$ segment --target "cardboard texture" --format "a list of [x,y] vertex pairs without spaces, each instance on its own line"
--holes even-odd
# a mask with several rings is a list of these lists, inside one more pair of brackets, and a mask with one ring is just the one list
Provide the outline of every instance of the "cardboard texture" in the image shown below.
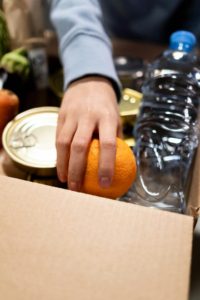
[[0,175],[0,299],[9,300],[33,300],[37,299],[60,300],[64,299],[77,300],[126,300],[130,299],[139,300],[186,300],[188,296],[193,222],[192,217],[162,211],[78,193],[12,178]]

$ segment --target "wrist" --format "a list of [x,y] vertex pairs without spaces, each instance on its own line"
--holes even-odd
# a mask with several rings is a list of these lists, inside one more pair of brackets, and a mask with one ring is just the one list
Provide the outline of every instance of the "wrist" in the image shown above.
[[85,75],[84,77],[78,78],[74,80],[69,84],[68,88],[75,86],[79,84],[92,83],[103,83],[107,85],[112,89],[116,96],[116,100],[119,101],[121,96],[121,90],[120,90],[118,85],[115,81],[108,77],[99,75]]

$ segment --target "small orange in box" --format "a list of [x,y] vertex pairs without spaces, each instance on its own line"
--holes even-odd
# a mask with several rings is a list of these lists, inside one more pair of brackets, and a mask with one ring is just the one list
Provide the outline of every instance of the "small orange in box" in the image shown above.
[[135,179],[136,175],[136,162],[135,157],[129,146],[121,139],[117,137],[116,159],[115,166],[114,175],[111,186],[107,188],[103,188],[99,185],[98,172],[99,159],[100,147],[99,140],[93,139],[90,146],[88,154],[86,170],[82,188],[82,192],[99,196],[104,197],[115,199],[121,196],[126,193],[132,184]]
[[2,145],[2,141],[1,141],[4,128],[9,121],[14,118],[14,116],[18,113],[19,105],[19,99],[17,96],[17,95],[10,91],[5,89],[1,89],[0,92],[0,148]]

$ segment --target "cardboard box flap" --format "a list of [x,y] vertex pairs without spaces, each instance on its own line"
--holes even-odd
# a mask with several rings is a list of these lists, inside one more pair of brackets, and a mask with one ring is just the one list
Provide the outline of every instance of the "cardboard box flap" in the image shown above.
[[192,217],[175,214],[91,196],[11,178],[0,176],[0,285],[0,298],[7,300],[33,300],[37,299],[62,300],[123,300],[129,299],[140,300],[186,300],[188,295],[193,221]]

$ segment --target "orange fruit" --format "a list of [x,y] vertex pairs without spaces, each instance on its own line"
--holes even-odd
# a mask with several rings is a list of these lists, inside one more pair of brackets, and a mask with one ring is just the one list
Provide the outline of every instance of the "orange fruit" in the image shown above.
[[82,187],[82,192],[103,197],[115,199],[121,196],[126,193],[132,184],[135,179],[136,175],[136,162],[135,157],[129,146],[121,139],[117,137],[116,152],[116,159],[114,172],[114,176],[110,187],[106,188],[101,187],[99,183],[98,172],[99,159],[100,149],[100,145],[99,140],[95,139],[92,140],[88,153],[86,169]]

